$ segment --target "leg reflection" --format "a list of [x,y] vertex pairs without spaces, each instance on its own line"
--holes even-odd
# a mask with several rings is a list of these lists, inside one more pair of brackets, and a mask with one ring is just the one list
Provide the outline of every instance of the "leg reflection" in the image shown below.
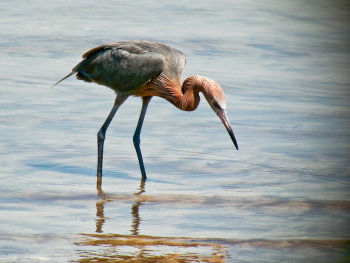
[[104,200],[96,202],[96,217],[97,215],[96,224],[96,231],[94,232],[101,233],[103,232],[102,228],[104,223],[105,223],[104,211],[104,207],[105,201]]
[[138,235],[139,233],[139,227],[141,219],[140,220],[139,212],[139,208],[142,204],[143,203],[142,201],[138,199],[138,196],[145,192],[145,185],[146,179],[142,178],[139,189],[139,192],[135,193],[136,199],[131,211],[132,217],[133,218],[132,221],[131,231],[132,235]]
[[[101,182],[97,180],[97,184],[96,187],[98,195],[101,199],[96,202],[96,228],[95,232],[98,233],[103,233],[103,226],[106,220],[106,218],[104,214],[104,208],[105,204],[114,200],[113,196],[108,196],[104,193],[102,189]],[[139,208],[143,203],[145,201],[140,200],[139,196],[144,192],[145,192],[145,185],[146,179],[142,179],[138,190],[134,195],[135,197],[135,201],[133,205],[132,206],[131,211],[132,219],[131,230],[130,230],[132,235],[138,235],[139,233],[139,228],[141,220],[139,213]]]
[[98,177],[97,180],[96,188],[98,192],[98,195],[102,200],[97,201],[96,204],[96,217],[97,215],[96,224],[96,228],[95,232],[100,233],[104,232],[103,231],[102,229],[105,222],[104,209],[105,202],[107,202],[105,195],[102,189],[101,182],[101,177]]

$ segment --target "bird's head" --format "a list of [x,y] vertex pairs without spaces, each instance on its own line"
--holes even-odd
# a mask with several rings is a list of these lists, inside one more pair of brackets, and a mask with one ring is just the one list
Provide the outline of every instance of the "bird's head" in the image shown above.
[[211,107],[220,119],[224,125],[230,136],[237,150],[238,150],[238,144],[231,127],[226,113],[226,100],[225,96],[221,87],[218,83],[211,79],[204,77],[198,76],[201,82],[202,90],[201,90],[206,99]]

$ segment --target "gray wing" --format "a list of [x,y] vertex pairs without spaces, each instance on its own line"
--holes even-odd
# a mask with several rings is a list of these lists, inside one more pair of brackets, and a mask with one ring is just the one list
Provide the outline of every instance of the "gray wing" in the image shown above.
[[95,82],[99,84],[104,85],[116,90],[125,91],[141,86],[157,76],[164,70],[165,64],[165,59],[162,54],[141,49],[140,47],[133,45],[110,45],[100,46],[89,51],[83,55],[84,60],[77,65],[72,71],[77,73],[77,78],[90,82]]

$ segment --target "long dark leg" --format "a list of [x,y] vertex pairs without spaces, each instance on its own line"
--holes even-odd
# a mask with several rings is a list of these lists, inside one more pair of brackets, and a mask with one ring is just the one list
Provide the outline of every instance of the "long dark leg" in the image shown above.
[[140,115],[136,129],[134,134],[133,139],[134,144],[138,159],[141,172],[142,176],[142,179],[145,180],[146,178],[146,174],[143,161],[142,155],[140,147],[140,135],[144,119],[146,113],[147,107],[152,97],[143,97],[143,100],[142,107]]
[[126,99],[126,97],[118,95],[115,101],[115,103],[113,107],[106,120],[100,129],[97,135],[98,147],[98,154],[97,175],[97,184],[100,185],[101,183],[102,172],[103,152],[104,143],[106,131],[114,116],[120,106]]

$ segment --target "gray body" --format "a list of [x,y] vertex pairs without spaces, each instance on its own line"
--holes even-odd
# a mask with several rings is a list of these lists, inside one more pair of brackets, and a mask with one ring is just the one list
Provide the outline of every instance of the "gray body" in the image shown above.
[[77,66],[73,68],[73,73],[77,73],[77,78],[85,81],[92,82],[107,86],[118,92],[132,94],[134,89],[145,84],[162,73],[172,80],[180,80],[181,72],[185,64],[185,56],[182,52],[163,44],[154,42],[144,41],[126,41],[124,42],[118,42],[111,44],[99,46],[87,52],[83,56],[84,60],[80,62]]

